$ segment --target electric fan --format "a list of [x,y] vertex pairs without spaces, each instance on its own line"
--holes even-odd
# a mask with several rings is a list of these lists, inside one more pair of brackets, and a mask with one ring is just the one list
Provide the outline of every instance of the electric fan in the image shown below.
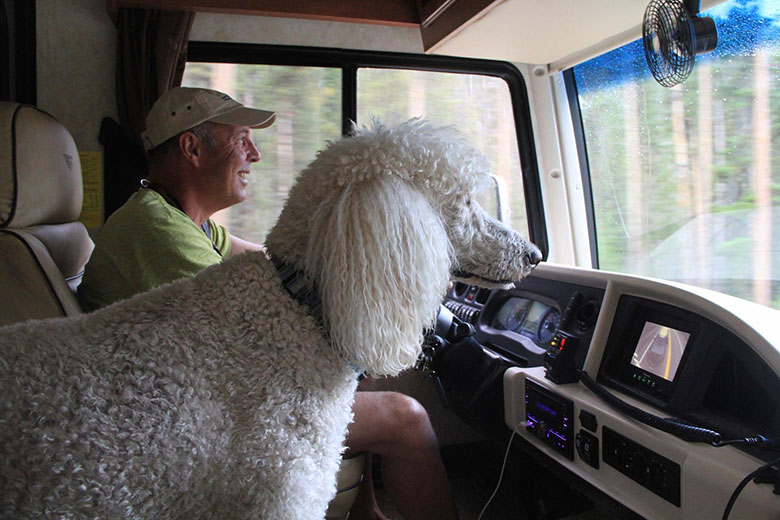
[[684,81],[692,72],[696,55],[711,51],[717,46],[717,34],[714,21],[708,17],[699,17],[699,0],[651,0],[645,11],[642,25],[644,53],[651,72],[658,83],[665,87],[671,87]]

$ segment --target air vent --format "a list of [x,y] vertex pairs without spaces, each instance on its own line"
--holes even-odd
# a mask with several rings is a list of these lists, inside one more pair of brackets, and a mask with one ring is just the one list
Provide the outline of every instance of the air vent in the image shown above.
[[595,324],[598,317],[599,309],[599,305],[595,300],[589,299],[582,304],[578,310],[576,315],[577,325],[584,330],[587,330]]
[[485,288],[481,288],[478,292],[475,299],[476,303],[483,305],[486,303],[490,295],[491,291],[490,289]]
[[454,293],[456,297],[461,297],[465,294],[469,287],[469,285],[462,282],[456,282],[455,285],[454,289]]

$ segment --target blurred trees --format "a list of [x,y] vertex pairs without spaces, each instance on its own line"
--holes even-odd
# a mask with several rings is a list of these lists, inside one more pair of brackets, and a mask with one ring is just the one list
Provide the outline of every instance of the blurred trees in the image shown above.
[[780,308],[780,245],[780,216],[780,176],[772,167],[780,164],[780,90],[772,87],[780,81],[780,28],[774,14],[760,2],[744,3],[732,0],[713,13],[719,32],[719,45],[715,53],[699,56],[693,74],[682,84],[667,90],[656,83],[647,71],[640,40],[575,67],[594,197],[600,266],[606,269],[650,275],[711,288]]
[[[341,130],[341,70],[336,68],[204,63],[187,63],[183,85],[211,88],[227,93],[246,105],[276,111],[277,119],[272,127],[252,132],[262,156],[261,161],[253,166],[249,200],[218,214],[215,218],[237,235],[261,243],[281,211],[286,195],[296,176],[330,140],[339,139]],[[487,76],[392,69],[363,68],[358,70],[358,125],[368,125],[373,116],[389,124],[399,123],[413,117],[424,117],[439,125],[455,125],[473,145],[487,156],[496,175],[504,184],[510,206],[510,223],[523,233],[528,231],[518,148],[508,87],[502,79]],[[488,205],[496,206],[493,199]]]

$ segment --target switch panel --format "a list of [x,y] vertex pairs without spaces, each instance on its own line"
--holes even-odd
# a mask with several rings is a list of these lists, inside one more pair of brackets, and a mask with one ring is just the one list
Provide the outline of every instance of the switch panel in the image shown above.
[[575,444],[578,455],[581,460],[596,469],[599,469],[599,441],[597,437],[584,430],[582,430],[575,436]]
[[603,461],[659,496],[679,507],[681,494],[680,490],[681,470],[680,465],[635,442],[607,427],[602,427],[603,445]]
[[595,433],[597,430],[598,424],[596,416],[594,414],[583,409],[581,410],[579,416],[581,426]]

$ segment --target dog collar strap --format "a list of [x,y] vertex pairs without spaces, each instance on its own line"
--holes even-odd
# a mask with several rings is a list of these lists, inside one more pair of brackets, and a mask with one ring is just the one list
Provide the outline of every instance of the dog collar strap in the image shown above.
[[286,291],[297,301],[308,308],[311,314],[321,326],[325,327],[324,321],[322,315],[322,309],[320,297],[318,292],[306,278],[304,274],[291,264],[286,263],[271,254],[271,259],[277,270],[279,276]]
[[[309,308],[311,314],[322,328],[327,336],[327,328],[324,323],[322,312],[321,300],[318,292],[306,278],[305,275],[294,266],[283,262],[273,255],[270,256],[285,289],[293,298],[301,304]],[[362,380],[365,376],[365,371],[356,365],[351,363],[351,368],[355,371],[358,381]]]

